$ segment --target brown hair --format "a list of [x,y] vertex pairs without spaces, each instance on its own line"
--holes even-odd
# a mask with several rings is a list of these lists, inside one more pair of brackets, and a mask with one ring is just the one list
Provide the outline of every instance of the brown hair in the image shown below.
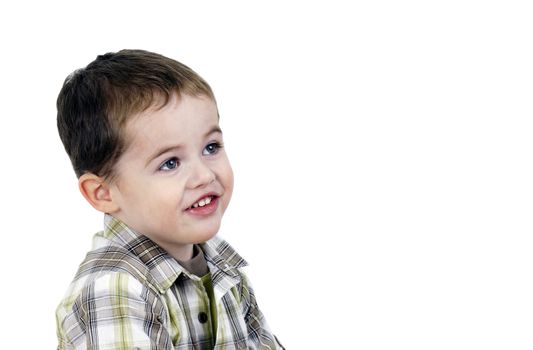
[[198,96],[203,95],[215,100],[210,86],[197,74],[185,65],[161,55],[143,50],[122,50],[118,52],[100,55],[86,67],[75,71],[66,78],[57,100],[57,124],[61,140],[70,159],[77,177],[89,172],[110,179],[114,176],[113,167],[126,148],[124,128],[130,117],[144,111],[153,106],[163,98],[163,103],[159,108],[167,104],[172,94]]

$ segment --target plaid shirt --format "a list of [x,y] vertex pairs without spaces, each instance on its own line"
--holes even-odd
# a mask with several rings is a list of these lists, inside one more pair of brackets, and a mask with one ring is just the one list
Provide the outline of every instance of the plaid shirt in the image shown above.
[[[95,235],[93,250],[87,254],[56,313],[59,349],[262,349],[283,349],[270,330],[256,302],[253,290],[241,269],[246,263],[226,242],[216,237],[201,245],[212,277],[217,317],[216,344],[211,336],[210,323],[205,321],[205,313],[210,315],[209,299],[200,278],[191,274],[162,249],[146,237],[137,233],[110,215],[105,215],[105,230]],[[202,312],[204,319],[198,316]]]

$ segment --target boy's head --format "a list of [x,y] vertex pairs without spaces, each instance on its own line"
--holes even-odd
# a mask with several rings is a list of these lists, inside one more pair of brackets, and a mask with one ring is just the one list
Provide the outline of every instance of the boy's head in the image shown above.
[[111,214],[154,241],[176,258],[189,258],[193,243],[201,243],[213,236],[218,230],[222,216],[229,203],[233,187],[233,174],[223,147],[222,134],[218,124],[218,113],[213,94],[208,84],[188,67],[160,55],[140,50],[125,50],[100,56],[85,68],[76,71],[67,78],[58,98],[58,127],[61,138],[79,179],[80,191],[93,207],[103,212]]

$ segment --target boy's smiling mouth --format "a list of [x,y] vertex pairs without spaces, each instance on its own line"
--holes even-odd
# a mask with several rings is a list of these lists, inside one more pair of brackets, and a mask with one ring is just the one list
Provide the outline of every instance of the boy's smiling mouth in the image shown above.
[[216,196],[208,196],[204,198],[193,204],[190,208],[193,208],[202,207],[210,203],[211,203],[212,199],[216,198],[214,197]]
[[184,211],[198,215],[208,215],[214,212],[218,208],[218,203],[219,195],[215,193],[209,193],[204,195],[197,200],[190,206]]

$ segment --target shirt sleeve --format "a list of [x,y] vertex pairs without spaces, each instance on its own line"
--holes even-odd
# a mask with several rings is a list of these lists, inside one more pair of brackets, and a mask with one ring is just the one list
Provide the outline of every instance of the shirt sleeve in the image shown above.
[[100,277],[83,288],[75,300],[69,312],[59,326],[59,349],[97,349],[101,350],[116,349],[135,349],[142,350],[155,349],[159,350],[172,348],[168,333],[163,325],[163,306],[156,293],[141,283],[131,275],[124,273],[109,273]]
[[242,287],[241,292],[241,301],[244,306],[244,316],[248,331],[249,340],[256,345],[258,349],[284,350],[285,349],[271,331],[262,312],[259,308],[256,299],[254,291],[249,280],[244,273],[241,272]]

